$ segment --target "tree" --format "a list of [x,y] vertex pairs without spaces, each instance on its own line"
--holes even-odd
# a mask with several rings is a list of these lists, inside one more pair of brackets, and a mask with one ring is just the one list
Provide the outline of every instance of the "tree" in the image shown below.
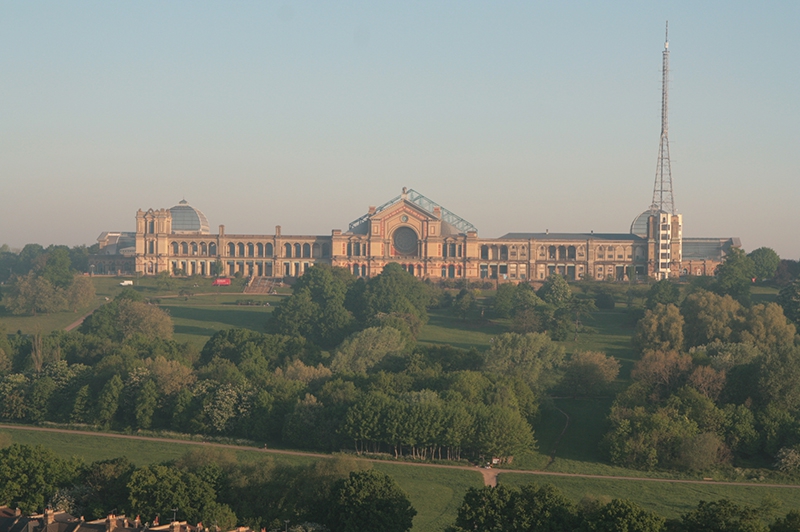
[[465,288],[463,288],[455,298],[452,306],[453,312],[463,320],[465,320],[474,312],[477,307],[477,298],[474,292]]
[[767,528],[762,522],[762,512],[757,508],[745,505],[739,505],[727,499],[721,499],[717,501],[700,501],[696,509],[681,516],[677,529],[681,531],[692,532],[701,530],[711,532],[766,532]]
[[575,396],[586,395],[593,395],[605,391],[616,378],[620,369],[620,363],[613,357],[608,357],[604,353],[587,351],[574,353],[564,365],[565,372],[561,384],[562,388]]
[[172,338],[173,327],[172,320],[166,312],[158,307],[141,302],[125,299],[118,301],[117,310],[117,319],[119,334],[123,340],[129,339],[135,335],[139,335],[151,339],[168,339]]
[[406,345],[401,333],[397,329],[390,327],[371,327],[352,335],[344,341],[336,353],[331,364],[331,370],[337,373],[360,373],[364,374],[388,356],[402,354],[406,349]]
[[552,370],[559,366],[564,358],[564,348],[556,344],[545,334],[539,333],[518,334],[514,333],[505,333],[494,338],[486,355],[485,370],[511,376],[520,376],[532,386],[541,387],[546,387],[552,377]]
[[11,371],[14,352],[10,342],[9,342],[6,328],[4,324],[0,323],[0,376],[1,376]]
[[[400,315],[411,314],[416,317],[420,326],[425,324],[428,319],[427,308],[431,301],[431,295],[425,284],[402,268],[401,264],[391,263],[385,266],[381,274],[370,279],[367,283],[358,306],[361,310],[356,314],[361,314],[362,321],[367,322],[375,319],[383,314],[396,314]],[[413,330],[415,336],[419,331]]]
[[683,302],[681,306],[681,313],[685,321],[684,332],[686,347],[692,347],[709,344],[716,340],[723,342],[731,342],[736,332],[741,329],[743,308],[741,304],[729,295],[721,296],[704,290],[700,290],[689,295]]
[[637,349],[641,351],[652,350],[679,350],[683,348],[684,340],[684,319],[676,305],[657,303],[652,309],[646,310],[644,316],[637,324],[633,342]]
[[76,460],[69,461],[59,458],[51,451],[39,445],[34,446],[14,444],[0,450],[0,500],[7,504],[16,504],[24,513],[32,513],[43,510],[46,502],[59,487],[66,487],[77,478],[79,464]]
[[549,276],[547,280],[544,284],[537,292],[538,297],[547,303],[557,307],[564,305],[572,298],[572,292],[566,280],[560,275],[554,274]]
[[646,308],[650,309],[654,309],[656,305],[660,304],[665,305],[677,305],[680,298],[680,289],[675,283],[668,279],[663,279],[653,284],[647,293],[646,300]]
[[76,275],[66,292],[67,307],[74,312],[81,308],[88,306],[95,299],[95,288],[90,278],[80,275]]
[[800,281],[795,281],[781,289],[776,300],[780,304],[784,311],[785,316],[796,325],[800,327]]
[[122,380],[118,374],[114,374],[114,376],[106,382],[101,391],[98,398],[98,408],[96,418],[98,423],[105,426],[109,426],[113,420],[119,407],[120,397],[122,390],[124,386]]
[[58,247],[48,251],[45,264],[39,276],[46,279],[54,286],[62,289],[66,289],[73,283],[74,272],[71,267],[71,262],[68,248],[64,247]]
[[521,487],[519,491],[513,494],[509,505],[510,523],[509,530],[534,530],[538,532],[558,532],[578,529],[580,520],[575,505],[563,495],[561,491],[549,484],[539,486],[535,484],[528,484]]
[[45,278],[37,276],[32,272],[25,276],[16,278],[12,286],[5,305],[13,314],[24,314],[49,313],[56,312],[64,308],[65,304],[64,293]]
[[[642,508],[629,500],[615,499],[609,503],[598,508],[586,515],[587,528],[593,532],[616,532],[620,531],[633,532],[659,532],[664,530],[665,519]],[[700,527],[693,530],[708,530]]]
[[750,286],[755,275],[755,263],[739,248],[731,248],[721,264],[717,267],[716,276],[716,281],[714,284],[714,291],[720,295],[728,295],[743,304],[749,303],[750,299]]
[[498,286],[493,301],[493,311],[495,315],[500,318],[507,318],[511,316],[514,306],[515,295],[517,288],[513,283],[503,283]]
[[766,247],[761,247],[749,253],[746,257],[750,258],[754,265],[754,273],[756,278],[761,279],[771,279],[775,274],[780,264],[781,260],[777,253],[773,249]]
[[216,494],[213,487],[192,473],[163,465],[152,465],[138,469],[132,474],[128,485],[130,502],[133,513],[141,514],[144,519],[152,519],[159,515],[164,516],[171,515],[173,508],[179,508],[180,516],[189,521],[197,522],[202,520],[204,511],[210,506],[216,503]]
[[635,363],[630,377],[644,383],[648,386],[659,390],[662,396],[666,396],[683,384],[692,368],[692,361],[690,356],[674,351],[650,351],[645,353],[641,359]]
[[509,530],[508,515],[508,508],[514,492],[503,485],[495,487],[469,488],[464,496],[463,501],[458,510],[455,526],[450,532],[464,532],[477,530],[489,532],[502,532]]
[[152,418],[158,403],[159,396],[159,392],[153,380],[149,379],[140,387],[136,396],[135,405],[135,417],[137,427],[143,429],[149,429],[152,424]]
[[340,480],[333,487],[328,505],[328,518],[326,523],[331,529],[341,532],[360,532],[368,530],[379,530],[387,532],[404,532],[411,529],[413,517],[418,513],[411,505],[406,494],[399,488],[393,479],[384,473],[374,470],[351,472],[348,478]]
[[85,500],[81,501],[90,518],[100,518],[106,516],[110,509],[117,508],[120,512],[128,504],[129,496],[128,484],[135,467],[126,457],[112,459],[93,462],[83,471],[83,483],[88,489]]

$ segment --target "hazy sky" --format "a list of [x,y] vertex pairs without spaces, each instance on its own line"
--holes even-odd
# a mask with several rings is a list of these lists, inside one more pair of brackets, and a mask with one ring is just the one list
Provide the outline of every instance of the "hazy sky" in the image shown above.
[[228,233],[271,233],[281,224],[284,234],[328,234],[411,187],[473,223],[486,238],[514,231],[627,232],[634,217],[651,203],[660,129],[661,67],[665,20],[669,20],[671,60],[670,125],[675,200],[687,236],[739,236],[746,250],[770,245],[784,258],[800,258],[797,231],[800,193],[800,2],[690,1],[659,2],[203,2],[0,2],[0,243],[91,244],[103,230],[133,230],[136,209],[168,208],[184,198],[207,214],[213,231],[223,223]]

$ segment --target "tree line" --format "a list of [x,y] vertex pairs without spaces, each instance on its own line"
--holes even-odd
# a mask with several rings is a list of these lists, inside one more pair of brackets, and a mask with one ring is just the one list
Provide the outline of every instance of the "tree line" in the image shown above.
[[201,523],[210,531],[227,531],[243,525],[256,529],[283,530],[291,523],[294,532],[357,532],[374,528],[394,532],[405,532],[411,528],[415,511],[405,494],[389,476],[349,459],[335,458],[301,466],[278,464],[270,457],[254,462],[238,461],[232,453],[208,450],[192,451],[175,460],[138,467],[124,457],[86,463],[77,459],[63,459],[44,447],[13,444],[0,449],[0,503],[17,507],[26,513],[38,512],[48,507],[90,520],[105,518],[110,512],[140,517],[143,526],[166,522],[174,516],[191,524]]
[[667,519],[626,499],[605,499],[586,496],[577,504],[568,499],[561,491],[549,484],[528,484],[516,489],[500,485],[496,487],[470,488],[465,495],[459,510],[455,525],[448,528],[447,532],[466,532],[474,530],[504,532],[542,531],[547,532],[573,531],[578,532],[622,531],[633,532],[692,532],[703,531],[726,532],[795,532],[800,530],[800,512],[792,510],[781,516],[769,502],[758,506],[738,504],[726,499],[714,501],[700,501],[695,508],[674,519]]

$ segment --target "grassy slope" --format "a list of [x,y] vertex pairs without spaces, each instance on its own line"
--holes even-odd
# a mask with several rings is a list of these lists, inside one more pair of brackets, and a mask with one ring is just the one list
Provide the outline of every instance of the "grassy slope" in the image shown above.
[[[453,522],[466,490],[470,487],[480,487],[482,483],[481,476],[476,472],[413,467],[390,463],[373,463],[374,467],[392,476],[407,494],[418,513],[414,520],[413,532],[438,532]],[[0,429],[0,434],[10,434],[13,443],[45,446],[66,457],[78,457],[87,462],[125,456],[139,466],[176,459],[197,446],[181,442],[168,443],[121,439],[79,434],[66,434],[36,432],[22,429]],[[317,458],[276,454],[268,454],[255,449],[236,451],[238,460],[273,460],[282,464],[297,465],[313,462]]]

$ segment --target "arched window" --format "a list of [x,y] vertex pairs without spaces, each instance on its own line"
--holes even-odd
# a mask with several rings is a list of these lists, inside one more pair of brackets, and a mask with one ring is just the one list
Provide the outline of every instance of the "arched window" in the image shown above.
[[196,242],[192,242],[190,246],[191,248],[192,255],[197,255],[198,253],[198,245]]
[[566,260],[567,256],[566,246],[562,246],[564,245],[558,247],[558,259],[561,260]]
[[567,249],[567,259],[570,260],[576,260],[576,247],[574,246],[569,246]]
[[206,242],[201,242],[200,245],[200,254],[205,256],[206,255],[208,254],[208,246]]
[[505,245],[501,245],[500,248],[500,260],[508,260],[508,247]]
[[231,242],[231,243],[228,244],[228,256],[235,257],[236,255],[236,248],[235,244]]
[[245,247],[243,243],[238,243],[237,248],[238,256],[245,256]]
[[298,243],[297,242],[294,246],[294,256],[297,257],[301,257],[301,245]]
[[302,250],[304,259],[305,258],[310,258],[311,256],[311,248],[310,244],[306,243],[304,243]]
[[548,258],[551,259],[557,259],[556,254],[557,250],[555,246],[550,245],[548,249]]
[[264,247],[262,243],[258,243],[256,246],[256,256],[259,257],[263,257],[264,255],[263,256]]
[[320,246],[317,242],[312,245],[312,257],[315,258],[319,258],[320,256]]
[[274,253],[273,244],[268,242],[265,246],[265,256],[268,257],[272,257]]
[[292,257],[292,246],[289,242],[284,245],[285,249],[285,257],[290,258]]
[[186,242],[182,242],[180,245],[180,250],[181,254],[186,255],[188,255],[189,251],[188,245]]
[[352,268],[353,275],[355,276],[359,276],[360,267],[358,264],[354,264]]
[[249,257],[253,257],[254,255],[254,246],[252,243],[248,243],[247,246],[247,256]]
[[176,242],[172,242],[171,246],[172,248],[172,254],[175,255],[179,254],[179,244]]
[[330,256],[330,248],[329,244],[325,243],[323,243],[321,248],[322,250],[322,257],[326,257],[325,258]]
[[489,258],[489,249],[488,245],[482,245],[481,248],[481,259],[486,260],[490,259]]
[[213,243],[213,242],[209,244],[208,252],[210,256],[216,256],[217,254],[217,248],[216,243]]

